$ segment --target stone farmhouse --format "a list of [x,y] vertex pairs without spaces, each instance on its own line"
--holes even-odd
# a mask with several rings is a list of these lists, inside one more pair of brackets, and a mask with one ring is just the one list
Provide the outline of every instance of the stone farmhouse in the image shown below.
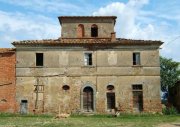
[[161,41],[143,40],[135,40],[116,38],[116,34],[114,28],[117,16],[61,16],[58,17],[61,27],[61,37],[57,39],[41,40],[32,40],[16,41],[12,43],[16,49],[16,76],[15,102],[16,112],[27,113],[73,113],[77,112],[88,113],[112,113],[115,109],[121,112],[160,112],[162,111],[160,96],[160,77],[159,48],[162,43]]

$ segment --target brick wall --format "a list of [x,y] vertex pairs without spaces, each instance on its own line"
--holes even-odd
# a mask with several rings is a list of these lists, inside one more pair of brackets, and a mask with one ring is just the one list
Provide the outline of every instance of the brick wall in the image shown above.
[[0,112],[15,112],[16,107],[15,100],[15,68],[15,50],[13,49],[0,49]]

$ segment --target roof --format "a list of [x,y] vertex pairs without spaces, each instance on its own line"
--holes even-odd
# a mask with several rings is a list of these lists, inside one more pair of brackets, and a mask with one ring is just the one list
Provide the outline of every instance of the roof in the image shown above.
[[57,39],[54,40],[52,39],[42,40],[30,40],[16,41],[12,43],[14,46],[21,45],[27,45],[32,46],[39,45],[56,46],[58,45],[63,46],[80,45],[159,45],[159,46],[164,42],[159,41],[145,40],[133,40],[129,39],[117,38],[116,41],[111,41],[111,38],[61,38]]
[[116,16],[59,16],[58,18],[61,25],[61,20],[64,19],[91,19],[94,18],[92,19],[102,18],[100,19],[105,18],[108,19],[106,18],[114,19],[114,20],[118,17]]
[[111,18],[116,19],[118,17],[116,16],[60,16],[57,18]]
[[4,53],[15,52],[15,48],[0,48],[0,53]]

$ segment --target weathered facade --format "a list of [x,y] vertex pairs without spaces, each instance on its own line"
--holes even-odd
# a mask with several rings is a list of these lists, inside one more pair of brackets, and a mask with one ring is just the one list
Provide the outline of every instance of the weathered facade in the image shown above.
[[15,93],[15,49],[4,48],[0,48],[0,112],[15,112],[16,110],[16,106]]
[[163,42],[157,41],[131,40],[116,38],[115,35],[114,28],[116,17],[114,16],[99,16],[91,17],[65,16],[58,18],[62,27],[61,38],[54,40],[34,40],[13,42],[13,44],[16,48],[16,55],[17,59],[16,64],[16,98],[18,105],[18,111],[24,113],[28,112],[47,113],[55,113],[59,112],[63,113],[82,112],[108,113],[115,109],[115,108],[123,112],[137,112],[141,111],[148,112],[161,112],[160,89],[160,78],[159,55],[159,47]]

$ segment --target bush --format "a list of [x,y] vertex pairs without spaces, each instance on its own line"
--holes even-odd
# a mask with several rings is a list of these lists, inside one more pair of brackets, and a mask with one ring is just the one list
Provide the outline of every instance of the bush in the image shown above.
[[174,115],[178,114],[178,112],[175,107],[171,106],[173,107],[167,107],[163,108],[162,113],[166,115]]

